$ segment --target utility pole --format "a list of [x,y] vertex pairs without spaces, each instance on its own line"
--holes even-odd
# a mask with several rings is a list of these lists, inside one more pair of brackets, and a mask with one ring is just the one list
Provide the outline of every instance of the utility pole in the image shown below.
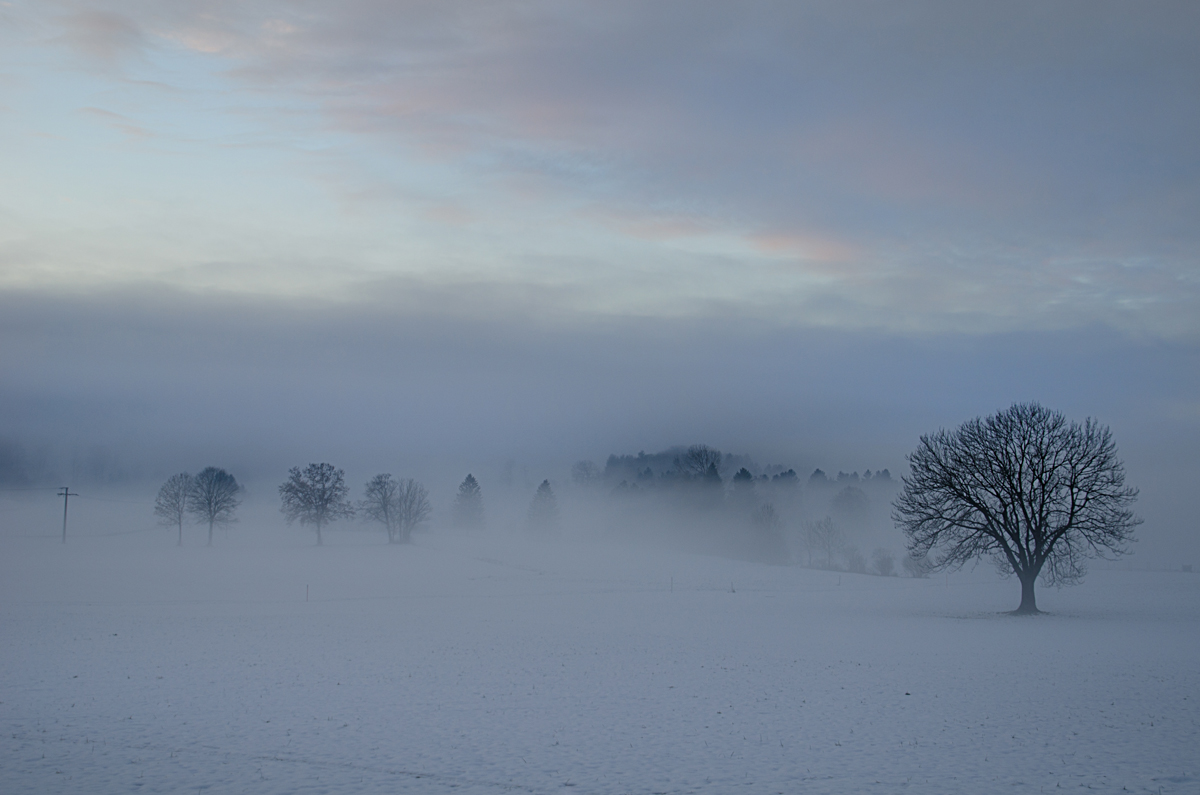
[[67,514],[68,502],[69,496],[80,496],[76,493],[69,492],[69,487],[64,486],[59,493],[58,496],[63,496],[64,500],[63,530],[62,533],[62,543],[66,544]]

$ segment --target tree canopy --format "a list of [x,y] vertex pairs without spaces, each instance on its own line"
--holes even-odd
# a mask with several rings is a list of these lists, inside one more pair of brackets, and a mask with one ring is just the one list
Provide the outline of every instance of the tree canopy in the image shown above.
[[281,509],[289,524],[297,520],[303,525],[313,526],[317,535],[317,546],[322,544],[322,528],[327,524],[338,519],[354,517],[354,507],[346,498],[349,490],[344,481],[344,471],[328,463],[312,463],[302,470],[298,467],[290,468],[288,480],[279,487],[282,502]]
[[188,498],[194,487],[192,476],[185,472],[171,476],[161,487],[156,498],[154,513],[162,526],[176,526],[178,534],[178,544],[182,547],[182,525],[187,512]]
[[209,466],[193,477],[191,490],[188,494],[187,503],[189,512],[196,516],[198,521],[208,523],[208,545],[212,546],[214,525],[225,525],[234,521],[234,513],[240,502],[239,495],[241,488],[234,477],[223,469]]
[[399,527],[399,512],[396,504],[399,488],[399,484],[390,473],[375,475],[366,485],[363,498],[359,503],[359,511],[368,519],[382,524],[386,531],[389,543],[396,543]]
[[544,480],[539,486],[531,503],[528,513],[528,524],[531,531],[544,535],[557,531],[560,517],[556,498],[551,487],[549,480]]
[[1125,485],[1125,474],[1109,429],[1089,417],[1083,423],[1069,422],[1064,415],[1032,403],[1015,405],[986,419],[974,418],[954,430],[922,436],[918,447],[908,458],[911,473],[903,479],[903,489],[894,502],[893,519],[906,534],[911,555],[929,559],[935,569],[956,568],[973,559],[988,558],[1004,572],[1016,574],[1022,585],[1022,601],[1016,613],[1037,613],[1034,585],[1040,574],[1047,584],[1063,585],[1077,583],[1086,572],[1086,557],[1123,555],[1140,521],[1130,509],[1139,492]]
[[454,524],[461,529],[476,529],[482,526],[484,522],[484,509],[481,488],[477,480],[469,473],[460,485],[454,503]]

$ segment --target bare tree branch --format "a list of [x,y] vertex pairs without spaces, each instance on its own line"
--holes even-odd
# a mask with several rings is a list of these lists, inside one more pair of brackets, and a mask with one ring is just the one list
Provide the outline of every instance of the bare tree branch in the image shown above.
[[422,484],[410,478],[399,480],[395,504],[396,506],[398,532],[400,541],[406,543],[410,541],[413,530],[428,519],[432,511],[427,490]]
[[235,478],[223,469],[208,466],[192,480],[192,488],[188,496],[188,510],[201,522],[208,522],[208,545],[212,546],[214,525],[226,525],[235,521],[233,515],[240,502],[238,495],[242,489]]
[[182,547],[182,527],[188,508],[188,498],[194,487],[192,475],[185,473],[180,473],[170,477],[162,486],[157,495],[154,512],[159,519],[159,523],[165,526],[176,526],[178,531],[178,545]]
[[910,554],[919,559],[932,555],[933,568],[955,568],[977,558],[990,558],[1001,570],[1016,574],[1022,584],[1022,602],[1018,612],[1037,613],[1033,584],[1040,575],[1048,585],[1076,584],[1086,573],[1086,558],[1124,555],[1140,520],[1130,511],[1138,490],[1125,486],[1125,475],[1109,430],[1089,417],[1081,424],[1067,421],[1064,415],[1033,403],[1016,405],[985,419],[972,419],[952,432],[943,430],[921,437],[919,448],[908,456],[911,471],[893,505],[893,519],[908,537]]
[[282,502],[281,509],[289,524],[299,519],[302,526],[311,524],[316,530],[318,546],[322,544],[321,531],[324,525],[341,518],[354,517],[354,507],[345,499],[349,490],[344,481],[344,471],[327,463],[312,463],[302,471],[297,466],[289,470],[289,479],[279,487]]

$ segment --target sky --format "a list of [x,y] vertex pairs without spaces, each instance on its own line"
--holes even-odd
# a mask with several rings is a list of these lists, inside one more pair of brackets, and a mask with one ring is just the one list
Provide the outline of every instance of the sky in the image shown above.
[[1161,557],[1200,552],[1194,512],[1200,433],[1200,7],[1194,3],[494,2],[40,2],[0,2],[0,439],[32,466],[83,478],[102,470],[141,479],[221,461],[267,483],[294,464],[328,457],[365,476],[378,466],[455,470],[514,458],[553,473],[575,460],[701,442],[798,467],[902,469],[919,435],[1029,399],[1110,425],[1142,500],[1145,547]]

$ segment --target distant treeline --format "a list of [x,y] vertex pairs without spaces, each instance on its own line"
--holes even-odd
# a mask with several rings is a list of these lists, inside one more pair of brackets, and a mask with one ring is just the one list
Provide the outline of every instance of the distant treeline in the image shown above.
[[[292,468],[279,488],[283,516],[315,531],[317,544],[329,524],[357,518],[379,525],[393,544],[410,541],[414,531],[438,529],[461,532],[522,528],[532,537],[551,539],[563,533],[603,535],[653,541],[694,551],[743,559],[888,575],[896,571],[895,556],[884,544],[895,542],[887,509],[897,486],[887,469],[829,475],[819,468],[803,479],[788,465],[758,466],[749,456],[729,454],[703,444],[647,454],[609,456],[603,470],[586,460],[572,466],[570,486],[560,495],[548,477],[524,498],[501,485],[499,501],[486,508],[484,486],[470,473],[462,480],[447,516],[436,522],[430,493],[419,481],[381,473],[368,480],[357,500],[341,469],[327,462]],[[194,477],[182,472],[162,484],[155,510],[162,524],[174,527],[181,544],[185,517],[209,525],[208,543],[212,543],[212,527],[232,523],[239,501],[240,485],[226,471],[211,467]],[[870,558],[860,549],[867,543],[877,546]],[[213,503],[215,488],[225,502]]]
[[[750,456],[722,453],[702,445],[689,448],[678,446],[656,453],[648,454],[642,451],[634,455],[609,455],[601,476],[607,482],[615,485],[622,481],[643,483],[656,479],[674,480],[685,477],[691,472],[688,464],[696,457],[696,448],[702,448],[715,454],[713,462],[718,475],[727,480],[741,470],[748,471],[757,481],[798,481],[797,472],[785,465],[773,465],[760,468]],[[891,481],[890,472],[886,468],[874,472],[867,470],[860,476],[857,471],[849,473],[839,471],[835,477],[831,477],[818,467],[807,479],[814,486],[836,485],[854,485],[875,479]],[[575,466],[575,473],[595,471],[592,462],[581,462]]]

